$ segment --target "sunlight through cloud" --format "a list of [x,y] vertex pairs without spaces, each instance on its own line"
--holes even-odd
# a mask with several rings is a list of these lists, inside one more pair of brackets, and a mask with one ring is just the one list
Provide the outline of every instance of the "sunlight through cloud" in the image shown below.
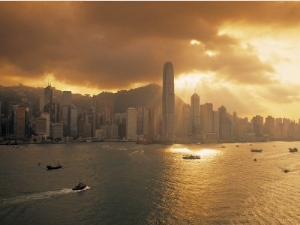
[[190,44],[193,45],[200,45],[200,42],[194,39],[190,41]]

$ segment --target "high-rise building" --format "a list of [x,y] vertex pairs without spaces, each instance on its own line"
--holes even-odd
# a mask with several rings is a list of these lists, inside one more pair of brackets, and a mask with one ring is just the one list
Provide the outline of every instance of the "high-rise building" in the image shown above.
[[192,130],[192,135],[195,136],[200,133],[200,98],[198,94],[194,93],[191,97],[191,112]]
[[201,114],[201,128],[203,133],[212,133],[213,131],[213,104],[211,103],[206,103],[200,106]]
[[274,136],[275,132],[275,119],[271,116],[269,116],[265,118],[264,129],[264,133],[267,134],[272,138]]
[[46,129],[44,137],[46,138],[46,139],[50,137],[50,123],[51,125],[50,118],[50,114],[48,113],[42,113],[41,117],[46,119]]
[[43,117],[38,117],[40,118],[36,118],[35,123],[35,134],[39,136],[45,136],[47,131],[47,118]]
[[191,132],[191,116],[190,118],[191,112],[191,106],[188,104],[184,104],[182,110],[182,123],[181,136],[184,138],[188,138],[190,136]]
[[136,141],[137,139],[137,110],[134,108],[127,108],[126,113],[127,116],[126,121],[126,139],[130,141]]
[[263,134],[263,117],[258,115],[254,116],[256,117],[253,117],[252,121],[253,127],[253,131],[256,137],[261,137]]
[[175,133],[174,129],[175,115],[175,103],[174,82],[174,75],[173,66],[171,62],[167,62],[164,64],[163,73],[163,83],[162,104],[162,140],[165,141],[171,141],[171,142],[175,140]]
[[76,138],[78,134],[77,121],[77,107],[74,105],[70,105],[69,112],[69,118],[70,136],[74,138]]
[[43,97],[44,101],[43,100],[44,107],[43,111],[44,113],[48,113],[50,114],[50,118],[51,118],[52,108],[52,88],[49,84],[45,89],[44,87],[44,99]]
[[63,91],[61,105],[61,121],[63,124],[64,136],[69,136],[70,134],[70,124],[68,123],[69,121],[69,109],[71,104],[72,98],[72,92],[70,91]]
[[231,138],[231,122],[228,117],[227,115],[227,111],[225,107],[223,106],[222,106],[218,109],[219,115],[219,136],[221,140],[226,141],[230,140]]
[[26,109],[25,105],[20,104],[22,105],[16,105],[15,120],[15,130],[14,128],[15,133],[15,137],[17,140],[24,139],[25,137],[25,121]]

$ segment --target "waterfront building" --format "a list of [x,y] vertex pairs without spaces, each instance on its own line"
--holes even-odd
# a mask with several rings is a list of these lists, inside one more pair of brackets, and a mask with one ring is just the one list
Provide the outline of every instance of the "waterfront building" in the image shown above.
[[162,134],[162,108],[160,107],[155,107],[153,112],[154,116],[153,121],[154,125],[153,123],[153,140],[157,141],[161,140]]
[[61,123],[55,123],[51,124],[51,135],[53,140],[59,141],[63,140],[63,124]]
[[263,117],[258,115],[254,116],[256,117],[253,117],[252,121],[253,131],[255,136],[258,137],[262,137],[263,135]]
[[15,124],[14,123],[15,127],[14,130],[15,132],[15,137],[18,141],[19,140],[25,139],[26,123],[26,109],[25,105],[21,104],[22,105],[16,105],[15,112],[15,120],[14,118]]
[[126,113],[116,113],[114,118],[115,122],[115,123],[118,127],[118,135],[120,139],[122,139],[126,138]]
[[264,133],[270,136],[270,138],[273,138],[275,134],[275,119],[271,116],[269,116],[265,118],[264,129]]
[[190,118],[191,112],[191,106],[188,104],[184,104],[182,108],[182,123],[181,128],[182,126],[181,133],[181,137],[185,139],[189,138],[191,134],[191,116]]
[[47,140],[50,136],[50,122],[51,124],[50,119],[50,114],[48,113],[42,113],[41,117],[46,119],[46,131],[44,136]]
[[2,135],[2,121],[3,123],[2,118],[2,108],[1,107],[2,105],[0,100],[0,138]]
[[69,108],[72,103],[72,92],[70,91],[63,91],[62,95],[61,106],[61,121],[63,124],[64,132],[64,136],[69,136],[70,134],[70,125],[68,124],[69,120]]
[[53,120],[52,103],[53,103],[52,92],[52,88],[50,84],[45,88],[44,87],[43,104],[43,111],[44,113],[48,113],[50,118],[51,123]]
[[175,131],[174,127],[175,117],[175,103],[174,82],[174,75],[173,66],[171,62],[167,62],[164,64],[163,73],[163,83],[162,104],[162,139],[163,141],[172,142],[175,140]]
[[35,133],[37,136],[41,136],[45,137],[47,128],[47,119],[44,117],[38,117],[40,118],[36,118],[35,123]]
[[91,138],[92,136],[92,127],[91,123],[87,122],[86,121],[83,125],[83,137],[86,138]]
[[77,117],[77,108],[74,104],[70,105],[69,110],[69,119],[70,135],[71,137],[76,138],[78,135]]
[[129,141],[136,141],[137,139],[137,110],[134,108],[127,108],[126,113],[126,139]]
[[222,106],[218,109],[219,115],[219,138],[223,141],[227,141],[231,140],[231,122],[228,117],[227,115],[227,111],[225,107],[223,106]]
[[143,112],[144,108],[142,107],[138,107],[136,108],[137,112],[137,135],[139,136],[143,134]]
[[[201,129],[202,137],[204,140],[204,142],[215,142],[217,141],[219,137],[219,133],[218,128],[214,129],[214,125],[215,123],[218,124],[218,118],[216,123],[215,121],[214,123],[214,117],[213,104],[211,103],[206,103],[200,106],[201,115],[200,113]],[[216,116],[217,118],[219,117],[217,116]]]
[[211,103],[206,103],[200,106],[201,115],[200,116],[201,126],[201,131],[204,133],[212,133],[213,131],[213,104]]
[[104,139],[114,140],[118,139],[118,126],[114,124],[106,124],[108,125],[104,125],[100,126],[100,130],[102,130],[102,134]]
[[192,136],[196,136],[195,137],[200,134],[200,98],[198,94],[194,93],[191,97],[191,123],[192,132],[191,130]]

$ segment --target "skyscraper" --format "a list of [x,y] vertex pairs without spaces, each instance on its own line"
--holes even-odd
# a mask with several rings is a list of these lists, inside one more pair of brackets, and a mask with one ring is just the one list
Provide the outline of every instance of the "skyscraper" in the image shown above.
[[174,141],[175,139],[174,125],[175,119],[174,120],[175,110],[175,103],[174,82],[174,77],[173,66],[171,62],[167,62],[164,64],[163,73],[163,84],[162,105],[162,140],[165,141]]
[[198,94],[194,93],[191,97],[191,111],[192,129],[192,135],[195,136],[200,133],[200,102],[200,98]]
[[44,89],[44,96],[43,100],[44,107],[43,111],[44,113],[48,113],[50,117],[50,122],[54,122],[53,112],[52,107],[53,100],[52,95],[52,88],[50,84],[45,88]]
[[70,107],[72,103],[72,92],[70,91],[63,91],[61,105],[61,114],[62,112],[61,119],[62,124],[63,122],[64,132],[64,136],[69,136],[70,134],[70,127],[69,120],[70,122],[69,113]]
[[137,110],[134,108],[127,108],[126,113],[126,136],[127,140],[134,141],[138,140],[137,139]]

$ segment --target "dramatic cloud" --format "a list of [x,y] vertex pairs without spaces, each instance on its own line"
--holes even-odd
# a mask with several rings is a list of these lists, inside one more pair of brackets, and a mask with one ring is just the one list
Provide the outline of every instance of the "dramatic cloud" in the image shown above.
[[[230,83],[234,85],[247,85],[262,86],[268,89],[260,96],[267,101],[272,101],[271,95],[280,91],[282,101],[296,101],[298,97],[273,86],[280,85],[283,69],[279,69],[279,62],[296,70],[300,68],[289,64],[294,63],[293,55],[285,54],[282,46],[292,47],[294,53],[300,49],[298,40],[300,20],[300,3],[296,2],[0,2],[0,72],[2,85],[11,85],[21,83],[29,85],[42,85],[47,76],[62,83],[79,87],[92,88],[99,91],[125,89],[152,82],[161,84],[163,63],[168,60],[173,62],[176,79],[181,75],[195,72],[213,74],[216,81]],[[268,44],[263,44],[262,40],[272,40],[265,43],[275,43],[279,48],[268,49]],[[279,39],[281,34],[293,34],[289,39]],[[232,97],[240,95],[231,89]],[[286,77],[293,77],[291,70]],[[293,46],[285,44],[293,40]],[[269,90],[266,85],[271,85]],[[220,86],[220,90],[225,90]]]

